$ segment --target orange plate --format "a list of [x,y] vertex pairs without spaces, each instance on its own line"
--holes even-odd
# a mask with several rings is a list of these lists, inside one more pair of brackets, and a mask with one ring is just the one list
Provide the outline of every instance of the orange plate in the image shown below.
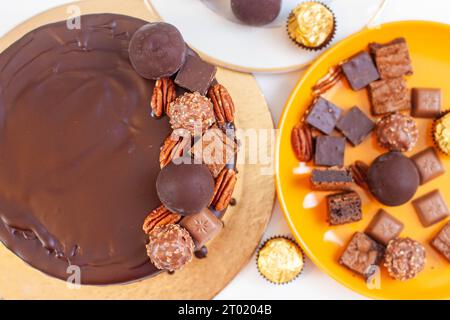
[[[334,227],[329,227],[326,221],[326,205],[322,199],[316,207],[305,210],[303,203],[305,198],[311,191],[309,185],[309,174],[294,175],[293,171],[298,165],[290,144],[291,130],[299,120],[312,99],[311,88],[321,77],[325,75],[330,67],[366,48],[369,42],[386,42],[400,36],[405,37],[409,46],[414,70],[414,74],[407,79],[409,87],[432,87],[443,88],[443,108],[450,108],[450,41],[450,25],[427,22],[409,21],[386,24],[376,29],[364,30],[342,41],[326,52],[310,67],[295,88],[286,106],[279,125],[280,131],[277,148],[277,190],[279,199],[288,222],[295,236],[314,263],[335,279],[356,292],[370,297],[382,299],[450,299],[450,264],[429,245],[431,239],[446,222],[442,221],[428,228],[422,227],[414,210],[410,203],[395,208],[389,207],[385,209],[403,222],[405,227],[401,235],[412,237],[425,245],[427,253],[427,262],[425,270],[415,279],[404,282],[392,280],[382,267],[379,289],[370,289],[362,278],[337,263],[338,259],[354,232],[364,230],[376,212],[382,205],[362,191],[358,192],[363,196],[363,220],[356,223]],[[366,91],[353,92],[345,80],[341,80],[336,86],[326,93],[325,97],[344,109],[357,105],[369,114],[370,106]],[[356,148],[346,144],[346,165],[351,164],[357,159],[370,163],[384,151],[378,147],[373,136]],[[450,158],[441,154],[447,173],[419,188],[416,197],[437,188],[444,194],[446,200],[450,205],[450,188],[448,184],[450,173]],[[430,136],[431,120],[418,120],[420,139],[416,147],[408,156],[432,145]],[[322,196],[326,193],[315,193]]]

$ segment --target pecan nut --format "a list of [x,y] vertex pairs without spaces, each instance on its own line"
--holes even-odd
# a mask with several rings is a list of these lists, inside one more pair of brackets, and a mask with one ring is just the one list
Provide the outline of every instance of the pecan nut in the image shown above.
[[323,94],[333,87],[341,78],[343,74],[342,68],[341,65],[346,61],[344,61],[339,64],[331,67],[326,75],[317,81],[317,82],[312,88],[313,96],[319,96]]
[[237,180],[236,172],[232,169],[224,168],[218,176],[216,180],[213,199],[211,203],[217,211],[221,211],[227,208],[232,198],[232,196]]
[[189,150],[191,146],[191,137],[189,133],[186,137],[186,134],[179,135],[175,130],[170,136],[166,138],[161,147],[159,159],[161,169],[175,159],[179,158],[183,156],[185,150]]
[[216,84],[210,88],[208,92],[208,96],[212,101],[215,114],[217,122],[222,125],[226,122],[233,122],[234,120],[235,107],[232,99],[227,89],[223,85],[219,84]]
[[143,225],[143,231],[148,234],[155,228],[159,226],[163,226],[169,224],[173,224],[178,223],[181,219],[181,215],[174,213],[170,212],[163,204],[161,206],[153,210],[145,219]]
[[349,167],[352,174],[354,180],[357,185],[361,187],[366,189],[368,188],[368,184],[367,180],[368,180],[367,176],[369,168],[369,166],[363,162],[358,160]]
[[313,154],[313,137],[311,128],[308,126],[304,126],[299,124],[292,129],[291,136],[291,142],[294,153],[298,160],[302,162],[307,162],[312,160]]
[[167,109],[171,102],[175,100],[176,96],[176,88],[174,83],[172,79],[168,78],[161,78],[156,80],[152,95],[151,102],[152,115],[156,117],[160,117],[163,115],[163,111],[167,113]]

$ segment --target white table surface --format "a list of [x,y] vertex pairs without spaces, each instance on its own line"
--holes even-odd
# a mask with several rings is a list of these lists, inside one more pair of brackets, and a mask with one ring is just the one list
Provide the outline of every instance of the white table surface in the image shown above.
[[[257,271],[254,258],[217,297],[217,299],[364,299],[364,297],[352,292],[329,277],[315,266],[311,261],[307,260],[305,269],[301,277],[289,284],[280,286],[271,285],[261,278]],[[379,17],[378,22],[413,19],[431,20],[450,23],[450,1],[438,0],[389,0],[383,14]],[[255,76],[259,85],[265,96],[276,124],[279,120],[284,104],[293,88],[304,71],[300,71],[283,74],[271,75],[259,74]],[[13,1],[0,1],[0,36],[22,21],[38,13],[55,6],[72,2],[68,0],[17,0]],[[269,226],[265,233],[264,238],[279,234],[284,235],[291,235],[289,229],[283,217],[278,203],[276,203]],[[349,18],[351,18],[351,10],[349,10]]]

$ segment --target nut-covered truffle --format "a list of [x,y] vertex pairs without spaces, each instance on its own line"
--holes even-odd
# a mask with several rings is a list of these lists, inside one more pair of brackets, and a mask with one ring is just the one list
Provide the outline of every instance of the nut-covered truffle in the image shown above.
[[398,113],[394,113],[386,116],[381,119],[377,125],[376,134],[377,132],[377,139],[380,146],[391,151],[397,151],[404,152],[412,150],[418,141],[419,133],[416,123],[412,117]]
[[149,233],[149,242],[147,246],[147,253],[151,261],[158,269],[172,271],[180,269],[187,263],[192,260],[194,251],[194,243],[188,231],[176,224],[170,224],[157,227]]
[[414,278],[423,270],[426,262],[426,252],[424,246],[415,240],[408,238],[397,238],[390,241],[385,252],[385,265],[387,268],[390,275],[395,279],[403,281]]
[[178,98],[170,104],[168,112],[171,124],[173,129],[186,129],[193,135],[200,135],[215,122],[215,117],[211,101],[206,97],[197,92],[192,93],[186,93],[182,96]]

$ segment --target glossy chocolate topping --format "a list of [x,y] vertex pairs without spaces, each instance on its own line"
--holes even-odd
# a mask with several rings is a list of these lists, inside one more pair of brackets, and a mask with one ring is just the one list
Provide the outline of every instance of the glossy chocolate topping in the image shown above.
[[81,16],[81,30],[68,30],[65,21],[41,27],[28,34],[0,54],[0,240],[11,250],[29,264],[50,275],[67,280],[67,266],[74,265],[80,266],[82,284],[108,284],[132,281],[158,272],[147,257],[145,247],[148,238],[141,229],[142,222],[148,213],[160,204],[156,192],[155,182],[159,171],[159,147],[170,131],[168,121],[151,119],[149,103],[154,83],[139,76],[131,66],[128,56],[129,41],[134,32],[147,22],[130,17],[110,14]]

